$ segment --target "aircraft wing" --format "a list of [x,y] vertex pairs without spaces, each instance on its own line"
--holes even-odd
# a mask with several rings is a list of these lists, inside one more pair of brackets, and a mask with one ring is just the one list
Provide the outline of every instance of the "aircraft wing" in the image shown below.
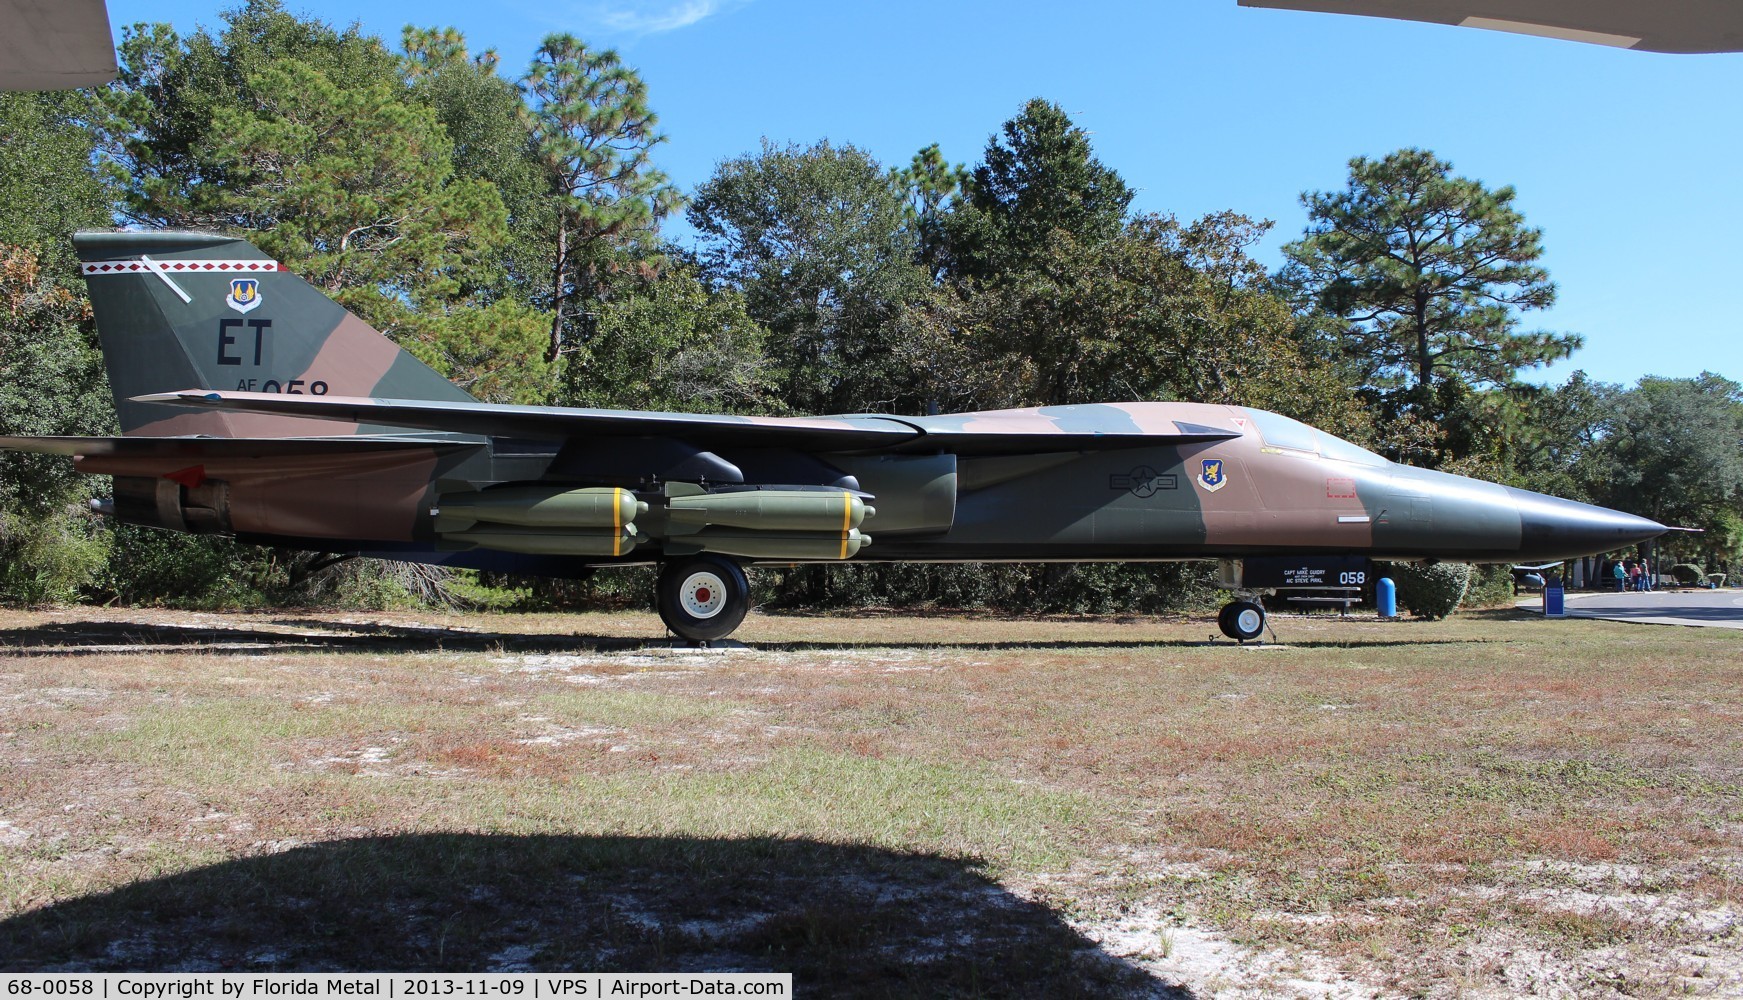
[[840,452],[946,448],[959,454],[1003,454],[1205,442],[1240,437],[1238,430],[1151,418],[1143,407],[1109,404],[1047,407],[934,417],[900,417],[866,414],[814,417],[768,417],[491,404],[483,403],[199,390],[134,397],[144,402],[416,428],[437,431],[563,440],[579,434],[601,437],[675,437],[706,446],[769,446]]
[[189,390],[135,397],[136,401],[423,429],[443,432],[562,440],[578,434],[627,437],[672,436],[702,444],[781,446],[845,451],[883,448],[920,436],[916,429],[898,421],[879,417],[769,417],[492,404],[469,401],[435,401],[328,395],[321,396],[233,391]]
[[1152,404],[1097,403],[1014,409],[901,419],[923,432],[925,445],[967,455],[987,455],[1070,450],[1088,450],[1211,442],[1242,437],[1241,432],[1231,427],[1215,427],[1173,418]]

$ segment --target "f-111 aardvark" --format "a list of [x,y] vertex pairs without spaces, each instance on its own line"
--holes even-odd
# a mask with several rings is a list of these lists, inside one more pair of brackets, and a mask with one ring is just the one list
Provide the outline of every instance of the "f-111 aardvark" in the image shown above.
[[[1289,418],[1249,407],[1175,402],[1110,403],[918,417],[867,415],[783,418],[485,404],[477,401],[245,241],[205,233],[80,233],[76,238],[124,436],[0,438],[0,448],[72,455],[80,472],[113,476],[113,498],[97,506],[120,521],[268,545],[554,576],[578,576],[595,567],[658,564],[658,610],[673,633],[695,642],[729,635],[749,609],[745,565],[876,561],[1222,561],[1221,583],[1237,592],[1261,586],[1251,569],[1265,557],[1512,562],[1563,558],[1617,549],[1667,530],[1641,517],[1461,477],[1405,467]],[[1247,598],[1225,606],[1219,624],[1234,639],[1258,638],[1266,624],[1262,605]]]

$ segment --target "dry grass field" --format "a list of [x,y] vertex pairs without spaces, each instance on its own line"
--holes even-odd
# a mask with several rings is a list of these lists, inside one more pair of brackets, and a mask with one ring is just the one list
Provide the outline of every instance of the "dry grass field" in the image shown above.
[[1280,647],[1206,643],[1207,620],[752,616],[739,636],[749,648],[706,652],[660,648],[652,615],[203,614],[85,609],[0,614],[0,970],[768,969],[795,972],[801,996],[1743,996],[1743,634],[1484,612],[1436,624],[1279,617]]

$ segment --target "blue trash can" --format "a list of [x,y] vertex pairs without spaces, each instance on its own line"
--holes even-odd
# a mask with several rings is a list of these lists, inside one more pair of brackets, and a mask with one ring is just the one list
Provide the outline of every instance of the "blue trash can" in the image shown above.
[[1396,590],[1394,581],[1389,578],[1383,577],[1376,582],[1376,603],[1379,616],[1383,618],[1393,618],[1397,616],[1396,605]]
[[1546,617],[1565,617],[1565,592],[1558,580],[1543,588],[1543,612]]

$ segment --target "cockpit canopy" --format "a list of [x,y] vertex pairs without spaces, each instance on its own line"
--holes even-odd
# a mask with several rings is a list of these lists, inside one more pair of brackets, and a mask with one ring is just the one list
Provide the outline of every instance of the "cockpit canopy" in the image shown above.
[[1267,446],[1292,452],[1317,455],[1330,459],[1370,466],[1384,466],[1392,464],[1384,457],[1293,419],[1271,412],[1250,408],[1245,411],[1250,415]]

